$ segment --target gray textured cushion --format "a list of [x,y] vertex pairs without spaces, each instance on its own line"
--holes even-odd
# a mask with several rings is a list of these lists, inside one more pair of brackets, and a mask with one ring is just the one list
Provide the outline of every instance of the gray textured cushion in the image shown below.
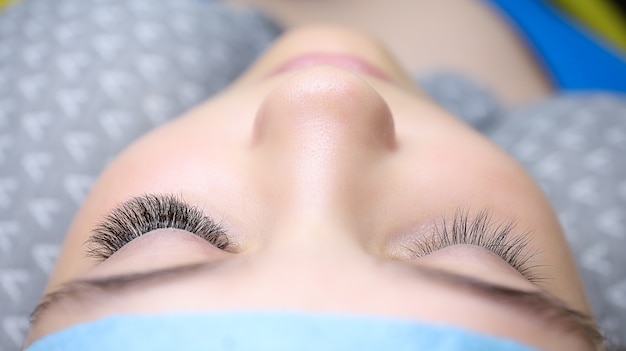
[[[242,71],[279,33],[276,27],[258,15],[226,9],[209,1],[181,0],[160,1],[142,0],[26,0],[0,16],[0,351],[18,350],[28,326],[28,315],[39,297],[72,217],[93,181],[109,160],[139,135],[172,118],[218,91]],[[626,265],[620,250],[625,248],[626,172],[623,156],[626,150],[626,104],[618,97],[587,96],[558,98],[516,111],[506,111],[486,92],[473,83],[448,74],[421,78],[420,83],[440,103],[491,137],[519,159],[539,181],[557,209],[579,263],[594,310],[601,324],[616,335],[626,335]]]

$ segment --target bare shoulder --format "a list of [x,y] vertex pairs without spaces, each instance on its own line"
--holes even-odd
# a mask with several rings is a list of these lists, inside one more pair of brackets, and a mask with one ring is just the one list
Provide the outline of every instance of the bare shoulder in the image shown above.
[[523,42],[501,17],[480,0],[298,0],[227,0],[233,4],[243,6],[254,6],[266,12],[281,24],[288,28],[301,25],[320,23],[341,24],[360,29],[378,38],[395,54],[406,69],[417,74],[439,69],[447,69],[461,72],[481,82],[497,94],[504,101],[513,105],[531,101],[549,95],[552,88],[543,71]]

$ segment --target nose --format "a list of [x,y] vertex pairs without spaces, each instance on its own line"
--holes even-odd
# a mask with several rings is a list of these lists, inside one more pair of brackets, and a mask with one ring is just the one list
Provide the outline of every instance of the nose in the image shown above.
[[382,97],[363,79],[350,72],[330,66],[320,66],[299,71],[282,83],[266,97],[258,111],[253,128],[252,148],[262,154],[263,166],[269,171],[267,188],[275,190],[275,194],[283,194],[282,204],[294,210],[299,209],[309,215],[321,211],[336,210],[341,194],[349,190],[361,175],[396,148],[394,123],[390,109]]
[[[283,254],[297,251],[303,261],[306,252],[324,251],[327,257],[331,251],[341,250],[343,254],[332,257],[344,257],[347,251],[361,252],[354,243],[361,241],[362,228],[358,218],[365,215],[359,206],[372,183],[383,182],[379,165],[396,150],[394,123],[390,109],[384,99],[366,81],[352,73],[332,66],[319,66],[296,72],[267,95],[257,112],[253,128],[251,145],[255,167],[257,186],[268,203],[272,221],[267,239],[274,243],[266,248],[284,248]],[[271,250],[275,256],[280,256],[276,250]]]

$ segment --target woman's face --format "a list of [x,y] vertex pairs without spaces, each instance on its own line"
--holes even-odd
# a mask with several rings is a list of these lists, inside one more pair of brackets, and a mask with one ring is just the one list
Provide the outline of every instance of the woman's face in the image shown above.
[[[476,331],[510,338],[535,347],[556,350],[586,349],[582,340],[586,330],[573,310],[589,313],[581,286],[557,220],[541,191],[517,163],[473,130],[442,110],[415,88],[390,57],[372,41],[354,33],[334,28],[308,28],[285,35],[247,72],[224,92],[139,140],[119,156],[102,175],[74,220],[46,292],[53,294],[39,311],[28,341],[69,326],[113,314],[180,311],[289,310],[387,316],[461,326]],[[104,220],[97,230],[99,238],[86,245],[92,231]],[[179,229],[151,229],[174,226]]]

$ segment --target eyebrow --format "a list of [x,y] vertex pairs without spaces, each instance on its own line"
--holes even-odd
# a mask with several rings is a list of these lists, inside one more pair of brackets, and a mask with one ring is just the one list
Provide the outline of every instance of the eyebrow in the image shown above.
[[[590,316],[570,307],[564,302],[544,292],[523,290],[499,285],[479,279],[438,269],[419,267],[412,267],[413,270],[423,277],[442,284],[459,288],[483,298],[490,300],[514,309],[527,315],[553,325],[560,330],[580,336],[594,349],[603,343],[604,339]],[[170,282],[184,279],[199,274],[216,267],[217,263],[198,263],[178,266],[136,273],[124,274],[100,278],[71,281],[62,286],[59,290],[46,294],[31,314],[31,327],[38,323],[41,315],[55,306],[63,303],[83,300],[87,298],[94,297],[101,293],[111,294],[128,292],[130,290],[139,289],[147,285],[165,281]]]

